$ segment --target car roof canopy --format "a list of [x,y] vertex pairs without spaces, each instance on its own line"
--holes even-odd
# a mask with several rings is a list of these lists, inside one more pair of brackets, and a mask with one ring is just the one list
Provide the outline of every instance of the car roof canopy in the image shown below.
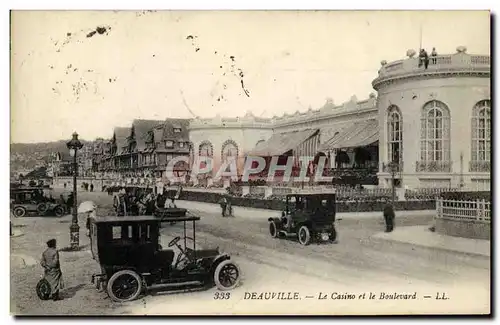
[[93,218],[96,224],[105,223],[130,223],[153,222],[157,222],[164,221],[171,222],[194,221],[200,220],[200,217],[194,216],[189,215],[177,217],[163,218],[158,218],[154,216],[146,216],[143,215],[139,216],[106,216],[102,217],[98,216]]

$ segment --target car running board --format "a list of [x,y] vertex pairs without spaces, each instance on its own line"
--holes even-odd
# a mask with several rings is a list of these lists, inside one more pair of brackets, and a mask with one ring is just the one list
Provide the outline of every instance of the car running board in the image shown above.
[[289,233],[283,230],[281,230],[277,233],[287,236],[291,236],[289,237],[293,236],[295,236],[298,234],[296,233]]
[[162,288],[175,287],[193,285],[200,285],[204,284],[200,281],[188,281],[186,282],[167,283],[161,284],[154,284],[150,286],[147,287],[148,291],[150,289],[158,289]]

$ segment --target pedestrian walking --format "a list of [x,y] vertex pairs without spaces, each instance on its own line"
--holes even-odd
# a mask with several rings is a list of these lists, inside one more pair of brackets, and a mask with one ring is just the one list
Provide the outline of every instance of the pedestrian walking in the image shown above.
[[392,232],[394,228],[395,214],[392,204],[389,203],[388,202],[384,208],[383,213],[385,221],[386,228],[385,232]]
[[224,217],[226,216],[226,210],[228,203],[228,202],[225,196],[223,196],[219,201],[220,206],[222,210],[221,213],[223,218]]
[[94,186],[92,182],[90,185],[90,192],[93,192],[94,188]]
[[59,254],[56,247],[56,239],[50,239],[47,243],[47,249],[43,252],[41,261],[41,265],[44,269],[44,279],[49,283],[51,290],[51,297],[54,301],[63,299],[59,295],[60,290],[64,289],[64,285],[63,280],[60,264]]

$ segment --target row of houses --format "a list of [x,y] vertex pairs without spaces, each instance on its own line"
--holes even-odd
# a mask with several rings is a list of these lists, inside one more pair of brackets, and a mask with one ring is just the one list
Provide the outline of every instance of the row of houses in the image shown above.
[[[111,140],[99,139],[94,143],[92,162],[92,170],[95,175],[103,177],[116,177],[120,176],[131,177],[163,177],[169,161],[178,156],[191,156],[192,145],[189,139],[189,119],[174,119],[154,120],[135,119],[130,127],[115,127]],[[173,172],[179,175],[185,174],[189,169],[189,164],[180,162],[174,166]]]

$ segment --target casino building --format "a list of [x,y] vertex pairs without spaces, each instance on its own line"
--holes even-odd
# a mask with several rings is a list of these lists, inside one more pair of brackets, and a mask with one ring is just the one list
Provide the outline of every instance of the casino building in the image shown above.
[[491,160],[491,127],[490,56],[469,54],[464,46],[458,46],[455,53],[431,57],[428,66],[420,65],[414,50],[407,50],[407,58],[393,62],[381,61],[381,67],[372,85],[377,94],[371,93],[367,99],[359,100],[354,96],[347,102],[337,106],[330,98],[321,108],[270,118],[260,118],[248,113],[242,118],[225,118],[218,116],[214,118],[191,120],[189,124],[189,139],[193,145],[192,155],[204,155],[214,158],[214,171],[227,157],[235,157],[240,174],[246,155],[268,156],[326,156],[331,175],[357,183],[390,187],[394,176],[396,185],[411,188],[446,187],[489,190],[490,186]]

